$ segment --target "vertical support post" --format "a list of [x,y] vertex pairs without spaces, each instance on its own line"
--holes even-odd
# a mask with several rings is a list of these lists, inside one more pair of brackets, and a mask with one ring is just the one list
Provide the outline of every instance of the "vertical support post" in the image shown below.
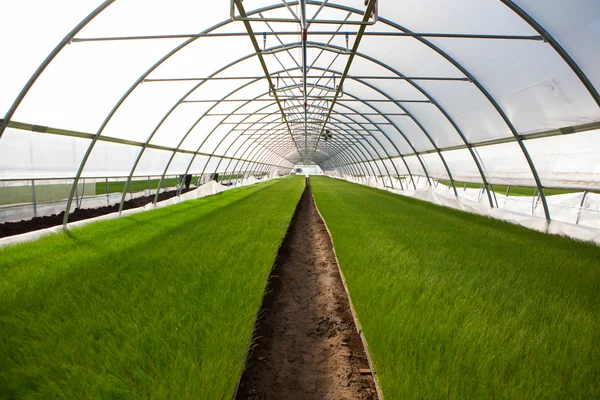
[[130,193],[130,199],[133,200],[133,182],[131,179],[129,187]]
[[576,220],[576,224],[579,224],[580,216],[585,203],[586,198],[588,194],[588,191],[586,190],[583,195],[582,198],[579,208]]
[[150,177],[149,175],[147,180],[148,184],[148,195],[151,195],[151,182]]
[[78,184],[76,184],[75,187],[75,200],[76,208],[79,208],[79,201],[78,188]]
[[84,177],[82,184],[82,192],[80,198],[80,205],[79,203],[80,209],[84,200],[85,194],[85,179]]
[[538,190],[534,188],[534,192],[532,202],[532,216],[534,215],[535,211],[535,209],[539,200],[540,195],[538,194]]
[[106,191],[107,205],[110,206],[110,202],[109,187],[108,177],[105,178]]
[[32,195],[33,211],[34,217],[37,217],[37,212],[36,195],[35,184],[35,180],[32,179],[31,181],[32,185]]

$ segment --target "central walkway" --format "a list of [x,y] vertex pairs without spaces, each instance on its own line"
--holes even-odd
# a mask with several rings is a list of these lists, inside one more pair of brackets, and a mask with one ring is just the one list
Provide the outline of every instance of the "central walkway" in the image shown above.
[[269,292],[265,297],[258,328],[256,345],[241,381],[237,396],[238,400],[297,399],[373,399],[377,397],[372,377],[368,372],[368,364],[360,338],[355,328],[348,301],[336,263],[329,235],[315,207],[310,187],[307,186],[300,201],[287,236],[283,243],[270,279]]

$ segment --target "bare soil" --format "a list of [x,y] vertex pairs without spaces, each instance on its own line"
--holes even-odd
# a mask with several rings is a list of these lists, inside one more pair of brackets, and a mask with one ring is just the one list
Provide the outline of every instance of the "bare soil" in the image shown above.
[[[58,214],[53,214],[49,216],[35,217],[29,220],[23,220],[15,222],[7,222],[0,224],[0,238],[25,233],[55,226],[62,225],[64,216],[64,211]],[[117,203],[116,205],[101,207],[93,209],[84,209],[76,208],[69,216],[69,222],[74,222],[116,212],[120,209]],[[129,200],[124,202],[124,210],[142,207],[154,201],[155,195],[151,195]],[[159,194],[158,201],[163,201],[176,196],[177,190],[163,192]],[[190,190],[183,189],[182,194]]]
[[310,186],[307,185],[281,248],[270,278],[268,294],[264,298],[256,334],[255,347],[248,361],[238,389],[237,400],[299,399],[377,399],[372,375],[361,375],[360,369],[369,369],[363,346],[353,320],[348,299],[337,266],[330,237],[315,207]]

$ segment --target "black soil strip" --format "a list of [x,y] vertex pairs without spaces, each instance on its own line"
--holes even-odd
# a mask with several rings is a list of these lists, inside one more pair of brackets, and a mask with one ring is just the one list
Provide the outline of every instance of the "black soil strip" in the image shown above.
[[348,299],[336,263],[331,241],[324,224],[316,210],[309,185],[303,194],[271,274],[268,292],[264,298],[256,334],[255,347],[249,359],[238,390],[237,400],[300,399],[376,399],[377,395],[362,343],[354,324]]
[[[21,234],[38,230],[55,226],[62,225],[64,216],[64,211],[58,214],[52,214],[51,216],[35,217],[29,220],[23,220],[16,222],[7,222],[0,224],[0,238]],[[97,208],[93,209],[84,209],[76,208],[69,216],[69,222],[73,222],[96,217],[116,212],[119,210],[119,204]],[[124,202],[124,210],[142,207],[154,201],[155,195],[151,195],[129,200]],[[176,196],[177,190],[163,192],[159,194],[158,201],[163,201]],[[189,191],[184,189],[182,193]]]

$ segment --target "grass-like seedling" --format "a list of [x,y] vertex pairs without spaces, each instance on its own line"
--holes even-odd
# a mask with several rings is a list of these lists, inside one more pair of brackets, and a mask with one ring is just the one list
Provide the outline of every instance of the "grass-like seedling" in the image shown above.
[[288,178],[230,190],[214,196],[119,219],[100,222],[34,242],[0,250],[0,398],[230,399],[240,375],[245,353],[251,341],[253,324],[262,300],[266,280],[304,186],[304,178]]
[[332,233],[335,248],[372,355],[386,399],[405,399],[578,398],[585,399],[600,398],[600,248],[594,245],[537,232],[515,225],[435,205],[344,181],[314,176],[311,181],[316,202]]

